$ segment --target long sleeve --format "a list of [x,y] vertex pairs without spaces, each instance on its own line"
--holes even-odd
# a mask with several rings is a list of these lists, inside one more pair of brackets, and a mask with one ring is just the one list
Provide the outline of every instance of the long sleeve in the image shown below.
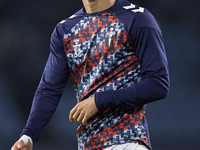
[[45,127],[53,115],[61,98],[65,86],[70,73],[67,61],[66,55],[63,49],[62,42],[57,33],[57,30],[55,29],[53,34],[52,34],[50,46],[50,54],[47,62],[40,82],[35,94],[33,101],[31,110],[26,126],[23,131],[21,135],[27,135],[31,137],[33,141],[33,143],[38,140],[40,135],[43,131]]
[[153,101],[165,98],[169,90],[169,78],[168,65],[165,51],[162,38],[162,34],[156,30],[151,28],[138,28],[133,30],[134,39],[133,37],[134,44],[134,48],[136,51],[136,56],[138,59],[141,68],[142,78],[141,82],[137,83],[132,86],[125,88],[117,90],[110,90],[102,92],[95,93],[95,101],[98,109],[104,108],[115,107],[121,107],[127,109],[132,109],[139,106],[149,103]]

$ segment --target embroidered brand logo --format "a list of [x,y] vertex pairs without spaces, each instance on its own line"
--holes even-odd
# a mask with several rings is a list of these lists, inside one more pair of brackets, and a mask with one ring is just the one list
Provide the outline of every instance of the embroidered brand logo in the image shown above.
[[82,55],[82,52],[80,48],[81,44],[79,44],[80,40],[81,39],[77,38],[73,40],[74,44],[73,46],[74,48],[74,57],[82,57],[83,53]]
[[111,29],[106,33],[106,35],[108,38],[108,46],[110,47],[111,42],[111,38],[117,33],[115,32],[113,27],[109,28]]
[[131,11],[135,13],[139,12],[143,13],[144,12],[144,8],[142,7],[136,8],[136,5],[132,4],[129,6],[124,6],[123,8],[128,10],[131,9]]

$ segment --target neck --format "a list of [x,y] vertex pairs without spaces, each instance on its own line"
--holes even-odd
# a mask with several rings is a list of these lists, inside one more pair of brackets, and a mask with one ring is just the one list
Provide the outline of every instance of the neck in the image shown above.
[[96,13],[107,9],[114,5],[115,1],[116,0],[82,0],[87,13]]

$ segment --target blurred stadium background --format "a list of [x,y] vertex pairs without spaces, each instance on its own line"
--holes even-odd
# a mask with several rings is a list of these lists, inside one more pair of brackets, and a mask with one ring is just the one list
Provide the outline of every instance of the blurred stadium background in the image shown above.
[[[8,150],[18,138],[26,122],[31,106],[33,96],[38,84],[46,62],[49,52],[49,44],[50,36],[56,24],[65,18],[70,16],[82,7],[82,0],[65,1],[67,0],[33,0],[35,1],[19,0],[15,1],[11,0],[0,0],[0,146],[0,150]],[[131,2],[147,8],[153,14],[160,24],[164,37],[165,45],[169,63],[171,82],[171,88],[168,97],[164,100],[155,102],[148,105],[147,114],[152,144],[154,150],[200,150],[199,142],[200,130],[200,97],[200,58],[200,18],[199,11],[200,1],[172,0],[128,0]],[[68,121],[69,110],[76,104],[71,78],[68,83],[58,109],[39,140],[35,145],[34,150],[51,150],[55,149],[66,150],[73,150],[77,149],[76,134],[77,125]]]

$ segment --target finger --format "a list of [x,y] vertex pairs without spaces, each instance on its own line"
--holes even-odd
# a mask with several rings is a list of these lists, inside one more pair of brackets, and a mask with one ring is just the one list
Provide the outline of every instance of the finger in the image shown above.
[[11,149],[12,150],[18,150],[18,140],[13,146]]
[[81,112],[77,110],[76,111],[73,116],[73,120],[78,123],[79,123],[77,120],[77,119],[79,116]]
[[83,117],[82,122],[83,125],[87,125],[87,121],[88,119],[87,115],[84,115],[84,119]]
[[83,113],[79,114],[79,115],[77,119],[77,123],[81,124],[82,126],[83,124],[83,122],[82,121],[84,117],[84,113]]
[[18,144],[18,148],[21,149],[24,147],[24,143],[23,140],[19,140]]
[[71,123],[73,120],[73,116],[76,111],[77,107],[76,109],[76,105],[70,112],[69,119]]

